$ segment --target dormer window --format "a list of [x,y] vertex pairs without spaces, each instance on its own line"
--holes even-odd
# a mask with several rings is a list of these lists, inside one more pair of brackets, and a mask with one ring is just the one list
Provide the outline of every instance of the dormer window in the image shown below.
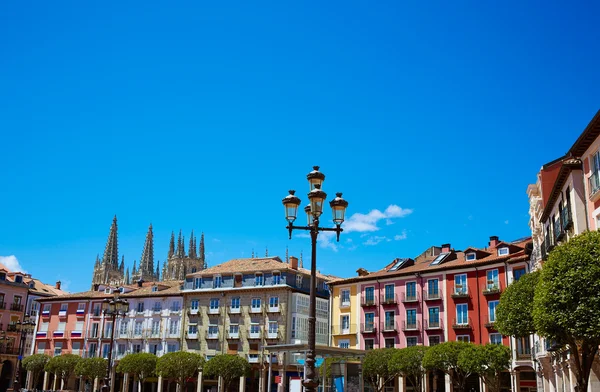
[[119,287],[119,292],[122,293],[126,292],[125,291],[125,290],[122,286],[120,289]]
[[18,283],[22,283],[23,281],[23,277],[20,275],[15,275],[15,282]]
[[6,274],[4,273],[0,273],[0,279],[1,281],[5,281],[6,279]]
[[255,278],[255,285],[258,286],[263,286],[264,284],[264,277],[262,273],[256,273]]
[[466,255],[466,259],[467,261],[471,261],[476,260],[476,253],[467,253]]
[[158,292],[158,286],[153,286],[151,290],[153,292]]
[[105,288],[105,294],[111,294],[111,289],[109,288]]
[[502,256],[507,255],[509,254],[509,250],[508,247],[498,248],[498,256]]
[[222,285],[222,277],[219,275],[215,275],[213,281],[213,288],[220,288]]

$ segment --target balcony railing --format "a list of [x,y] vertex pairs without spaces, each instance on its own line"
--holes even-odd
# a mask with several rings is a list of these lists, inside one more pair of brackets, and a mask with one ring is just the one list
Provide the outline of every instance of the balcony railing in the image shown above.
[[596,171],[591,176],[588,181],[589,187],[589,194],[591,200],[597,194],[600,189],[600,172]]
[[372,323],[365,323],[361,324],[361,332],[364,333],[375,333],[376,331],[376,325],[373,321]]
[[483,291],[483,295],[492,295],[497,294],[501,292],[501,288],[499,282],[494,282],[492,283],[488,282],[487,286]]
[[382,322],[381,324],[381,328],[383,332],[393,332],[398,331],[397,323],[395,322]]
[[259,356],[256,354],[248,354],[248,363],[258,363],[259,361]]
[[227,338],[230,339],[239,339],[240,337],[240,332],[238,328],[238,331],[228,331]]
[[562,226],[563,231],[565,231],[571,228],[573,224],[572,216],[570,206],[570,204],[567,204],[566,206],[561,209],[560,215]]
[[361,302],[361,306],[366,307],[374,306],[376,305],[375,296],[371,296],[367,297],[362,297]]
[[155,308],[152,308],[152,312],[156,314],[156,313],[160,313],[162,312],[162,308],[157,307],[153,307]]
[[565,233],[564,233],[562,225],[559,216],[559,219],[558,219],[553,222],[553,229],[555,244],[563,238]]
[[256,331],[249,330],[251,331],[248,334],[248,339],[260,339],[261,337],[261,332],[260,330]]
[[255,307],[253,306],[251,307],[250,308],[250,313],[253,314],[262,313],[262,306]]
[[546,245],[546,251],[549,252],[553,249],[555,245],[554,238],[555,237],[551,236],[549,231],[546,231],[545,235],[545,239],[544,241]]
[[205,333],[206,339],[210,340],[219,339],[219,333],[218,331],[214,331],[206,330]]
[[454,319],[452,327],[454,328],[452,329],[468,329],[472,328],[472,323],[471,318],[462,318],[460,319]]
[[441,297],[439,290],[434,290],[436,291],[427,291],[425,295],[425,299],[426,301],[430,301],[439,300]]
[[240,314],[241,312],[241,308],[240,306],[236,307],[229,306],[228,309],[228,313],[231,314]]
[[487,328],[494,328],[495,326],[495,319],[493,320],[488,317],[488,318],[484,324],[484,327]]
[[17,325],[15,324],[8,324],[7,327],[6,331],[9,332],[17,332]]
[[219,314],[219,309],[220,311],[219,307],[215,308],[209,307],[208,310],[208,314]]
[[416,331],[420,330],[420,322],[415,320],[411,320],[407,321],[404,321],[402,329],[404,331]]
[[416,293],[402,293],[402,302],[405,303],[416,302],[419,300],[418,293],[414,292]]
[[278,339],[280,338],[280,334],[279,331],[267,331],[267,335],[266,338],[269,339]]
[[460,285],[455,285],[454,290],[451,295],[452,298],[468,298],[469,296],[468,290],[467,287],[459,286]]
[[381,298],[381,302],[379,302],[383,305],[386,305],[397,304],[397,295],[395,294],[391,295],[382,295]]
[[541,245],[540,247],[542,260],[547,260],[547,245],[545,241],[542,241]]
[[342,335],[355,334],[357,330],[357,325],[355,324],[350,324],[348,325],[343,325],[345,326],[339,325],[333,325],[332,328],[332,334],[335,335]]
[[6,302],[2,302],[4,301],[0,302],[0,310],[4,310],[6,307]]
[[432,320],[434,321],[429,320],[425,320],[425,329],[430,330],[434,330],[441,329],[443,328],[443,324],[441,320],[437,319],[439,320]]
[[186,338],[191,339],[197,339],[198,335],[198,334],[197,330],[196,332],[192,332],[188,331],[187,333],[186,331]]
[[17,311],[22,312],[24,307],[23,304],[19,303],[12,303],[10,307],[10,310],[13,311]]
[[517,352],[516,353],[516,359],[519,360],[531,360],[532,358],[532,357],[531,353]]
[[268,306],[267,308],[267,312],[270,313],[279,313],[281,309],[279,306]]

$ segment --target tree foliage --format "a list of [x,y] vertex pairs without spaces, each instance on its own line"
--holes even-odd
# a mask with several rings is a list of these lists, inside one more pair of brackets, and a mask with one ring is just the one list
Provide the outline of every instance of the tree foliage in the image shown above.
[[523,275],[519,280],[509,285],[501,296],[499,304],[496,310],[496,321],[495,326],[500,333],[506,336],[524,337],[535,333],[535,328],[533,320],[533,306],[535,289],[539,280],[539,270],[531,273]]
[[74,373],[78,376],[88,379],[93,380],[97,378],[101,379],[106,376],[108,361],[103,358],[82,358],[76,365],[74,369]]
[[164,378],[175,381],[181,388],[186,384],[186,379],[192,377],[203,367],[204,359],[201,355],[189,352],[178,351],[165,354],[156,361],[156,373]]
[[31,372],[33,379],[32,379],[34,387],[37,385],[40,376],[50,358],[47,354],[34,354],[23,359],[22,365],[27,371]]
[[463,342],[453,341],[449,341],[430,347],[425,354],[423,360],[423,366],[429,370],[437,369],[442,371],[450,376],[452,384],[457,391],[464,391],[466,379],[473,373],[468,369],[463,368],[459,362],[459,357],[462,351],[473,344]]
[[563,344],[567,344],[574,362],[578,389],[582,391],[587,390],[592,363],[598,351],[600,340],[600,231],[583,233],[558,246],[550,252],[548,260],[542,268],[538,284],[535,291],[533,309],[533,319],[535,328],[538,334]]
[[67,384],[70,377],[73,373],[77,364],[82,358],[77,355],[71,354],[64,354],[62,355],[53,357],[47,362],[45,366],[45,370],[56,375],[58,377],[63,380],[64,384],[64,389],[69,389]]
[[139,380],[143,389],[144,380],[155,373],[157,362],[157,356],[151,353],[133,353],[127,355],[120,360],[118,365],[115,371],[122,373],[128,373],[133,375],[135,381]]
[[396,349],[390,348],[385,348],[383,349],[376,349],[368,351],[363,361],[363,378],[369,382],[375,391],[383,391],[386,383],[398,376],[398,371],[390,366],[391,361]]
[[458,365],[469,373],[477,373],[485,384],[489,392],[500,392],[501,373],[510,368],[511,358],[511,353],[509,348],[503,345],[489,344],[484,346],[478,345],[470,344],[460,352],[458,359]]
[[426,373],[426,370],[423,365],[423,359],[429,347],[421,346],[412,346],[397,350],[393,353],[389,366],[407,380],[412,386],[414,391],[421,392],[423,388],[422,381],[423,381],[423,377]]
[[224,390],[229,390],[228,388],[233,381],[243,376],[250,371],[250,366],[247,360],[237,355],[225,354],[215,356],[205,363],[203,369],[204,373],[209,376],[222,377],[224,385]]

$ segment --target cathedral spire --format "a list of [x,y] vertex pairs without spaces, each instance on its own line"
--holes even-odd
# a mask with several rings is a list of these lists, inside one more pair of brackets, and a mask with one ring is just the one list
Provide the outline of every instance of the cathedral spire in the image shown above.
[[132,272],[132,276],[135,276],[137,272],[136,263],[137,263],[135,259],[134,262]]
[[124,255],[122,255],[121,262],[119,268],[120,272],[123,273],[124,271]]
[[303,268],[303,255],[301,250],[300,255],[299,268]]
[[202,231],[201,235],[199,251],[199,257],[203,262],[205,259],[205,247],[204,234]]
[[112,265],[115,269],[118,268],[119,261],[118,258],[117,221],[116,214],[113,219],[105,249],[102,261],[103,265]]
[[140,267],[140,274],[142,279],[147,280],[154,275],[154,262],[153,239],[153,233],[152,224],[150,224],[147,234],[141,258]]
[[129,285],[130,283],[130,278],[129,267],[127,267],[125,277],[125,284]]
[[178,258],[182,258],[185,257],[184,242],[184,238],[182,237],[182,233],[181,228],[180,230],[177,243],[176,255]]
[[174,255],[175,249],[175,241],[174,232],[172,231],[169,248],[168,258],[170,258]]
[[196,256],[196,250],[194,240],[194,234],[193,230],[192,230],[189,242],[189,251],[188,249],[189,257],[191,258],[195,258]]
[[157,261],[157,263],[155,275],[155,281],[160,281],[160,261]]
[[268,245],[265,250],[265,257],[268,257]]
[[251,258],[255,258],[254,248],[253,250],[252,248]]
[[99,254],[97,254],[95,263],[95,267],[99,267],[100,265],[100,263]]

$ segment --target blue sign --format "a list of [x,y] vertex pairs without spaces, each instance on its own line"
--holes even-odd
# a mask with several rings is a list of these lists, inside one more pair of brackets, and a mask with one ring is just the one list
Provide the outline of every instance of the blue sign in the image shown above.
[[18,357],[18,360],[22,360],[23,358],[22,354],[21,356],[20,354]]
[[[315,361],[315,365],[316,367],[320,367],[323,363],[324,362],[324,358],[317,358]],[[298,359],[297,362],[298,364],[303,365],[305,364],[305,360],[303,359]]]

